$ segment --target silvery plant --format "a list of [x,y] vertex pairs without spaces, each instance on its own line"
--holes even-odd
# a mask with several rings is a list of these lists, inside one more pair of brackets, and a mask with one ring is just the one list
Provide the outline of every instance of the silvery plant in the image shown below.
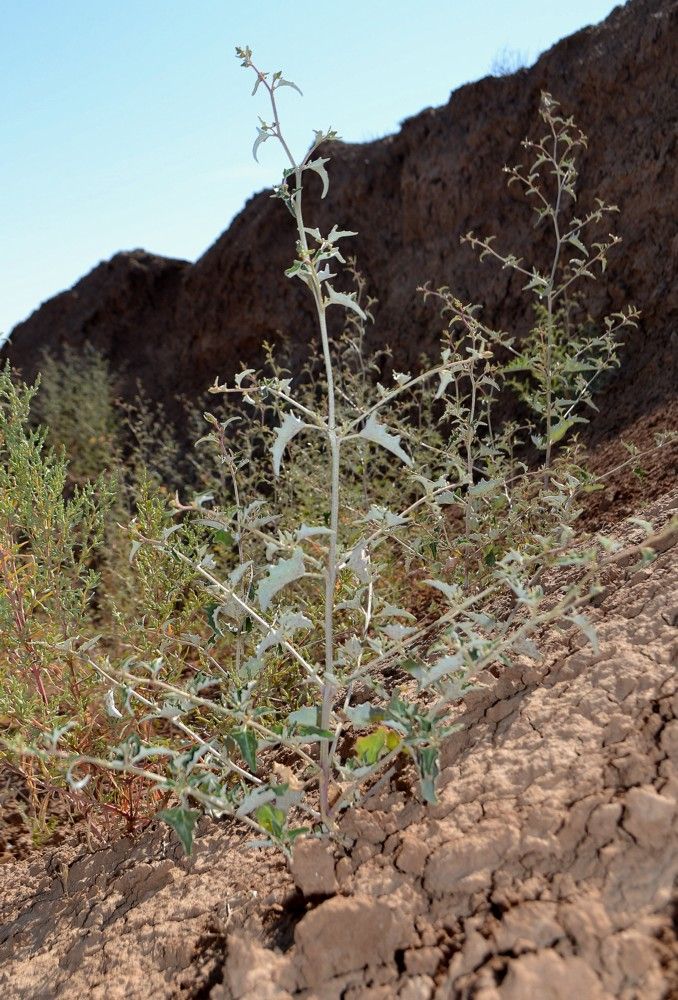
[[[587,234],[610,210],[600,202],[581,219],[575,215],[576,152],[585,139],[546,94],[539,111],[547,135],[527,148],[535,154],[532,167],[511,169],[510,181],[522,184],[553,236],[553,255],[545,268],[496,251],[491,238],[466,237],[472,246],[522,275],[536,305],[533,332],[520,340],[485,326],[475,305],[463,303],[447,288],[422,292],[441,307],[444,325],[438,358],[414,373],[398,371],[365,353],[364,338],[374,307],[347,251],[354,233],[335,224],[325,233],[305,219],[304,196],[310,178],[326,197],[332,131],[317,131],[306,155],[297,159],[285,139],[277,102],[282,88],[299,89],[279,73],[261,72],[246,47],[236,54],[268,102],[267,117],[259,120],[253,155],[271,140],[281,145],[289,164],[273,194],[289,212],[296,232],[296,255],[285,274],[304,285],[315,309],[320,362],[294,375],[272,360],[263,371],[244,367],[229,384],[214,383],[215,404],[201,446],[213,455],[213,487],[175,504],[175,524],[152,537],[132,525],[132,559],[148,546],[164,552],[188,569],[208,597],[205,631],[165,637],[151,660],[107,655],[105,643],[70,646],[106,684],[105,710],[119,728],[120,742],[99,756],[73,754],[64,729],[54,731],[45,752],[64,758],[72,788],[80,789],[100,767],[154,784],[167,801],[161,814],[190,851],[198,816],[231,817],[252,829],[257,845],[275,844],[287,852],[300,834],[340,836],[342,812],[384,788],[398,769],[411,768],[422,800],[435,803],[441,744],[457,728],[466,692],[516,657],[539,658],[538,637],[547,626],[577,627],[596,640],[581,610],[595,589],[602,544],[574,540],[577,499],[592,484],[577,459],[572,434],[593,404],[593,380],[615,363],[618,329],[635,318],[633,311],[608,318],[601,333],[584,318],[576,294],[582,282],[601,273],[615,237],[587,246]],[[527,408],[522,424],[494,418],[495,400],[516,385]],[[181,669],[169,671],[163,651],[170,641],[185,650]],[[181,544],[187,529],[200,538],[198,547]]]

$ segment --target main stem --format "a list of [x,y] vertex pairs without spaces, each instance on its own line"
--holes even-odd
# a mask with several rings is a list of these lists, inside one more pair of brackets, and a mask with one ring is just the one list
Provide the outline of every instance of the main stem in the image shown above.
[[[336,408],[334,374],[327,330],[326,309],[320,281],[313,270],[312,280],[309,284],[314,298],[320,331],[326,376],[328,409],[327,424],[327,436],[330,454],[330,533],[325,575],[324,640],[325,650],[325,664],[320,723],[321,730],[329,731],[333,703],[336,691],[334,679],[334,601],[335,597],[338,538],[340,474],[340,442],[336,426]],[[268,87],[274,114],[274,124],[277,136],[294,170],[295,180],[295,192],[293,196],[294,213],[302,255],[308,255],[308,241],[302,213],[302,181],[303,165],[296,162],[281,132],[273,87]],[[320,772],[319,785],[321,818],[326,823],[331,822],[329,799],[332,765],[330,739],[322,739],[320,745]]]
[[545,463],[545,487],[549,485],[552,447],[553,405],[553,360],[555,281],[562,245],[562,238],[559,225],[559,215],[561,207],[563,192],[563,176],[558,159],[558,138],[554,131],[554,138],[552,160],[557,178],[557,193],[556,200],[552,213],[552,217],[555,239],[555,250],[549,280],[547,298],[547,316],[546,375],[546,440]]

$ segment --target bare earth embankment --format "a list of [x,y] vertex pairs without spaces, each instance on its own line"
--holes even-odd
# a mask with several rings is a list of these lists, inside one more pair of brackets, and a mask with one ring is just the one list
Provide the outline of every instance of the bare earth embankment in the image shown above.
[[488,673],[463,707],[464,730],[451,739],[445,751],[439,806],[426,808],[413,798],[406,772],[365,809],[347,813],[342,828],[350,846],[341,853],[315,842],[302,846],[290,873],[280,854],[247,850],[244,837],[229,826],[203,821],[193,857],[188,860],[166,827],[96,852],[67,846],[0,866],[0,985],[7,996],[22,998],[208,998],[212,1000],[310,998],[541,1000],[578,996],[590,1000],[661,1000],[678,992],[675,879],[678,872],[678,629],[678,528],[666,529],[678,506],[674,491],[645,512],[660,532],[655,563],[638,570],[639,529],[626,524],[617,529],[629,549],[608,573],[606,588],[591,611],[601,646],[597,653],[575,631],[546,636],[543,662],[518,665],[496,677]]

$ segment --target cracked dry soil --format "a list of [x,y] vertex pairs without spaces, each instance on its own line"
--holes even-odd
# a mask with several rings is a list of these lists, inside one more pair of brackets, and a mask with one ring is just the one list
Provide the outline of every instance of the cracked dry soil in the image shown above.
[[[543,662],[518,664],[496,677],[489,675],[464,704],[463,728],[446,746],[438,806],[425,808],[405,790],[406,774],[363,809],[347,813],[342,829],[352,845],[342,856],[316,840],[300,845],[290,872],[279,854],[245,850],[245,837],[226,825],[202,821],[193,857],[187,859],[166,827],[89,854],[65,846],[0,866],[0,987],[7,998],[202,998],[206,1000],[388,1000],[452,1000],[459,997],[480,1000],[656,1000],[678,996],[676,913],[678,762],[678,614],[678,530],[669,535],[654,564],[639,571],[632,556],[616,564],[592,613],[601,646],[595,653],[576,632],[554,633],[545,638]],[[664,522],[676,511],[676,493],[654,508]]]

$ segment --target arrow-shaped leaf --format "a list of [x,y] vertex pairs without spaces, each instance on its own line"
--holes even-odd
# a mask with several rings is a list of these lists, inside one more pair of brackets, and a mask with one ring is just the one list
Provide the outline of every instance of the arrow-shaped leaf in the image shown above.
[[392,453],[408,466],[412,465],[412,459],[402,448],[400,444],[400,435],[396,435],[388,431],[388,429],[379,423],[373,413],[371,413],[358,436],[377,444],[381,446]]
[[352,294],[337,292],[331,285],[327,284],[326,287],[328,294],[326,304],[336,304],[352,310],[364,320],[368,318]]
[[194,828],[200,816],[200,812],[183,807],[177,807],[172,809],[160,811],[157,815],[175,830],[181,841],[187,854],[192,854],[193,833]]
[[250,729],[233,730],[230,735],[236,743],[241,753],[243,758],[254,773],[257,767],[256,755],[258,745],[255,733]]
[[260,581],[257,590],[257,599],[262,610],[266,611],[276,593],[290,583],[302,577],[305,572],[304,558],[302,549],[295,549],[293,556],[289,559],[281,560],[269,568],[267,577]]
[[279,476],[282,459],[286,446],[299,431],[308,425],[301,420],[292,413],[287,412],[281,425],[277,428],[275,441],[272,447],[273,466],[275,477]]
[[329,158],[319,157],[307,163],[305,169],[310,169],[317,173],[321,179],[323,185],[321,197],[324,199],[329,189],[329,177],[326,170],[325,165],[329,160]]

